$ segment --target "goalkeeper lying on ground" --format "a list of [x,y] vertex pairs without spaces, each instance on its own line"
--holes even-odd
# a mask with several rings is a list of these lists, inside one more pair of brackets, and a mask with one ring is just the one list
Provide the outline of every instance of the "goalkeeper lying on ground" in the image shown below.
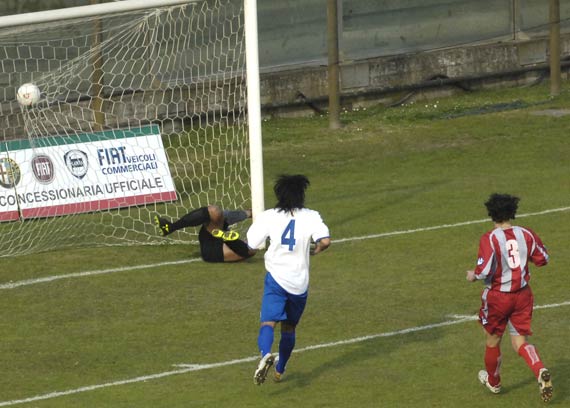
[[249,249],[248,245],[244,241],[240,240],[237,231],[230,231],[228,226],[252,217],[251,216],[251,210],[223,210],[214,204],[191,211],[178,220],[173,222],[158,216],[154,217],[155,224],[159,227],[161,235],[166,236],[177,230],[189,227],[201,226],[198,237],[199,239],[201,255],[202,259],[207,262],[234,262],[246,259],[254,255],[255,251]]

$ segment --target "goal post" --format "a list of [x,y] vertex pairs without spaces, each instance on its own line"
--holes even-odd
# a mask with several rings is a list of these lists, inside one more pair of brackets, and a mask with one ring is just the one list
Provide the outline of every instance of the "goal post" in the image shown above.
[[[155,213],[175,220],[192,209],[215,203],[224,208],[252,208],[254,216],[264,209],[263,172],[256,9],[256,0],[125,0],[116,2],[4,17],[0,17],[0,75],[6,85],[0,87],[0,238],[1,257],[70,247],[120,245],[146,245],[197,242],[197,230],[193,228],[176,232],[166,240],[160,237],[151,221]],[[23,107],[16,100],[17,88],[24,83],[34,83],[41,91],[39,102]]]
[[244,0],[246,56],[247,74],[248,102],[248,114],[250,150],[252,203],[252,211],[254,216],[264,210],[264,189],[261,120],[260,86],[258,40],[257,9],[257,4],[256,0]]

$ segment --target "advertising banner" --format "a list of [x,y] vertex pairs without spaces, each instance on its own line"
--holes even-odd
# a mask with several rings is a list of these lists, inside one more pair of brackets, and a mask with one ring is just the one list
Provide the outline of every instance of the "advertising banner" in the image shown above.
[[22,140],[6,142],[0,145],[0,221],[55,216],[96,211],[176,200],[176,193],[158,125],[134,129],[110,131],[70,136],[43,137],[32,140]]

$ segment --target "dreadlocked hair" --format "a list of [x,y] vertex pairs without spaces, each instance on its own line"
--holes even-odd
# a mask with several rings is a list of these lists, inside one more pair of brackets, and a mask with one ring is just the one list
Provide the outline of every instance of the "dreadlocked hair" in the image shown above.
[[280,175],[277,180],[274,186],[274,192],[278,201],[275,207],[280,211],[288,212],[297,209],[304,208],[305,196],[305,191],[310,183],[307,177],[303,175]]
[[508,194],[492,193],[485,205],[489,215],[494,222],[504,222],[515,218],[518,207],[519,198]]

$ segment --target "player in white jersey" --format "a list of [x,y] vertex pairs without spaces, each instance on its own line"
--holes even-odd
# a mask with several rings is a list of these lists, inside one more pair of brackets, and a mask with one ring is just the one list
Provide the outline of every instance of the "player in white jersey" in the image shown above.
[[[283,175],[278,178],[274,187],[274,191],[278,201],[275,207],[257,215],[247,234],[248,245],[252,249],[259,248],[269,239],[269,247],[264,256],[266,272],[260,318],[261,324],[258,339],[258,346],[262,357],[254,374],[254,383],[260,385],[265,381],[268,371],[276,360],[271,353],[274,338],[274,329],[277,323],[281,322],[281,336],[279,344],[279,358],[275,367],[274,380],[280,381],[295,345],[296,327],[300,320],[306,304],[309,284],[309,254],[315,255],[327,249],[331,243],[329,230],[318,212],[304,207],[306,189],[310,182],[304,175]],[[312,251],[311,242],[316,243]]]

